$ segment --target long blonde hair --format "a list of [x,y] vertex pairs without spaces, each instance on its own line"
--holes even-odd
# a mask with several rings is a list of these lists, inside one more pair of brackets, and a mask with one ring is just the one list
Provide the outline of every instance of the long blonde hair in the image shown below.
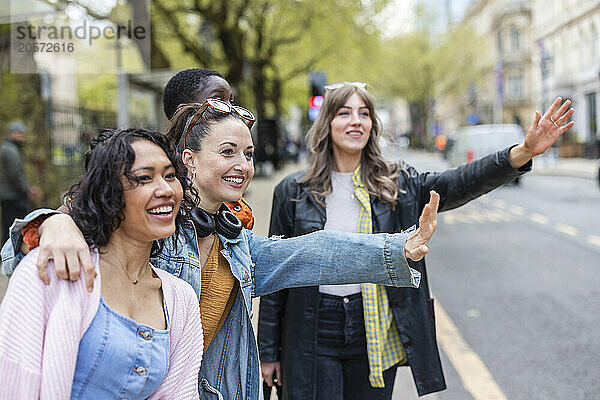
[[390,204],[393,210],[397,201],[399,189],[396,183],[398,176],[398,169],[396,165],[387,163],[381,153],[378,142],[381,132],[381,124],[376,115],[373,97],[363,88],[351,85],[345,85],[339,88],[327,92],[319,115],[307,134],[306,140],[308,149],[312,157],[312,163],[301,183],[307,183],[310,191],[318,203],[324,207],[324,198],[331,193],[331,173],[334,162],[333,155],[330,124],[338,111],[354,93],[359,95],[369,110],[372,124],[369,140],[362,151],[360,164],[361,179],[369,193]]

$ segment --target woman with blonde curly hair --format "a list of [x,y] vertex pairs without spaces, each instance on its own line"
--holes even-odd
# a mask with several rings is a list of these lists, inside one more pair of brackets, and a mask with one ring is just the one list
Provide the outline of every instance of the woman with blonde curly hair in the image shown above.
[[[551,146],[559,136],[574,125],[567,121],[573,113],[568,99],[560,108],[561,98],[557,99],[543,117],[537,112],[524,142],[444,173],[421,173],[403,161],[392,165],[383,158],[378,143],[381,131],[372,96],[366,91],[366,84],[357,82],[328,85],[320,114],[307,134],[307,145],[313,161],[306,172],[297,172],[285,178],[275,189],[269,235],[295,236],[323,229],[365,233],[398,232],[413,229],[423,208],[428,201],[430,189],[440,194],[440,211],[456,208],[512,180],[531,169],[531,159]],[[442,390],[445,386],[435,335],[433,304],[429,291],[424,259],[410,264],[423,274],[419,289],[394,288],[371,284],[327,285],[287,289],[261,298],[258,340],[263,378],[268,386],[281,386],[285,400],[338,399],[391,399],[397,366],[410,365],[419,396]]]

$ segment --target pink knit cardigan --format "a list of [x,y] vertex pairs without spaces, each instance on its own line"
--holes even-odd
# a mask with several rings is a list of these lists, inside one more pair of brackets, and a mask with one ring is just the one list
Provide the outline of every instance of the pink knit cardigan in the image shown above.
[[[8,289],[0,307],[0,399],[69,399],[73,380],[79,343],[92,321],[98,309],[101,292],[101,282],[98,252],[92,249],[91,253],[97,274],[92,294],[86,291],[84,278],[74,282],[61,280],[57,277],[52,262],[47,268],[51,282],[48,287],[39,279],[35,263],[40,250],[34,248],[21,262],[10,280]],[[167,310],[171,320],[170,353],[168,371],[164,381],[150,399],[198,399],[198,378],[203,348],[203,337],[197,296],[189,284],[159,269],[153,269],[161,280]]]

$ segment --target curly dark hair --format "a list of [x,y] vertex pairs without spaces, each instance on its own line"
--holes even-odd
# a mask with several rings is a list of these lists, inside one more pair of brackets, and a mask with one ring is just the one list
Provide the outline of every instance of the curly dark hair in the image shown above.
[[[111,235],[120,225],[124,219],[123,210],[125,206],[124,199],[124,189],[121,176],[125,176],[132,185],[138,185],[138,178],[130,172],[136,157],[131,144],[140,140],[147,140],[157,145],[164,151],[168,158],[175,167],[175,174],[183,189],[183,197],[179,213],[176,217],[176,236],[179,231],[179,227],[185,220],[182,214],[190,211],[195,204],[197,193],[186,177],[186,172],[176,160],[174,152],[167,139],[162,133],[138,128],[132,128],[123,130],[104,129],[90,142],[90,150],[85,156],[85,172],[79,181],[73,185],[63,197],[63,204],[69,209],[69,213],[83,234],[88,244],[100,247],[107,245]],[[163,245],[163,239],[154,243],[152,249],[152,256],[159,253]]]
[[196,96],[196,92],[202,89],[207,85],[208,79],[212,76],[216,76],[225,79],[223,75],[217,71],[211,69],[201,68],[196,68],[192,69],[187,69],[178,73],[172,77],[164,88],[163,99],[163,105],[165,114],[169,120],[173,117],[179,105],[186,103],[191,103],[197,101]]

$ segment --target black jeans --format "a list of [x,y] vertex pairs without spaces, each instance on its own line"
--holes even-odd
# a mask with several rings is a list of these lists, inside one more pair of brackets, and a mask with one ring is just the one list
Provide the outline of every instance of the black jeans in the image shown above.
[[0,201],[0,210],[2,223],[1,242],[0,247],[8,240],[9,236],[9,231],[10,227],[16,218],[22,218],[26,216],[29,210],[28,204],[28,200],[9,200],[5,199]]
[[372,388],[368,379],[369,373],[363,312],[361,293],[344,297],[322,294],[319,310],[317,353],[317,400],[387,400],[391,399],[397,366],[393,366],[384,372],[385,388]]

